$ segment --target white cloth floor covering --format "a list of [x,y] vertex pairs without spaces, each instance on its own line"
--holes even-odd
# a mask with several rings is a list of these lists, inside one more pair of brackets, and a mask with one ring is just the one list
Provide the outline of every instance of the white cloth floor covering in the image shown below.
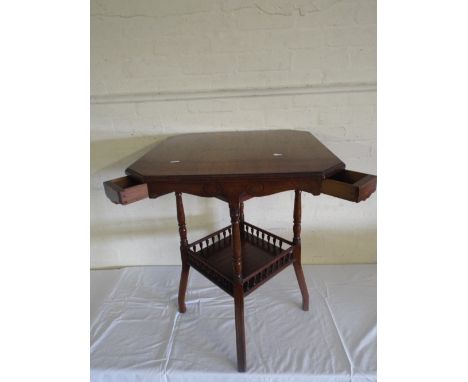
[[245,316],[247,372],[237,373],[233,299],[191,267],[186,299],[187,311],[181,315],[177,310],[177,298],[180,270],[179,266],[155,266],[91,271],[91,378],[92,382],[111,381],[155,381],[174,382],[179,381],[202,382],[221,381],[300,381],[341,382],[376,381],[376,265],[303,266],[310,297],[310,311],[304,312],[301,307],[301,295],[292,265],[245,298]]

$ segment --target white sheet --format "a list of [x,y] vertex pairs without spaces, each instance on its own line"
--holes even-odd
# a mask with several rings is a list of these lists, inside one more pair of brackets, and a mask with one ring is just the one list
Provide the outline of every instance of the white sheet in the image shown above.
[[126,268],[119,270],[91,271],[91,381],[192,381],[276,381],[321,381],[376,381],[376,267],[372,265],[332,265],[328,266],[303,266],[310,296],[310,312],[302,312],[300,291],[291,266],[247,297],[245,301],[245,319],[247,346],[247,373],[237,373],[233,299],[191,268],[186,301],[188,311],[184,314],[177,313],[177,297],[180,267],[170,266]]

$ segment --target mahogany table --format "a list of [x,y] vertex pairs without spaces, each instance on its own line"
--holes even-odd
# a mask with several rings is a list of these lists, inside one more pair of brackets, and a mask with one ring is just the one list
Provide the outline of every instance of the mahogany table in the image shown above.
[[[345,170],[345,164],[311,134],[307,132],[288,130],[259,131],[185,134],[171,137],[158,144],[142,157],[125,170],[127,176],[104,182],[105,193],[112,202],[124,205],[147,198],[155,198],[171,192],[175,192],[180,239],[180,248],[182,267],[178,298],[179,312],[186,312],[185,297],[190,266],[194,268],[234,298],[238,371],[246,371],[246,354],[244,320],[244,297],[292,263],[302,296],[302,307],[306,312],[309,308],[309,296],[301,265],[301,190],[315,195],[326,194],[354,202],[365,201],[376,189],[376,176]],[[292,242],[244,221],[244,202],[253,197],[259,197],[289,190],[295,190]],[[182,193],[206,197],[215,197],[228,203],[232,224],[190,244],[188,244]]]

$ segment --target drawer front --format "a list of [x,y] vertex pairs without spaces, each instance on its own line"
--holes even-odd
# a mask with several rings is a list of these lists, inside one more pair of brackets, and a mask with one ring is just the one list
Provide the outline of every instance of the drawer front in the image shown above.
[[347,200],[349,201],[358,202],[365,200],[376,190],[377,178],[376,176],[348,170],[344,170],[322,181],[321,193]]
[[146,183],[138,183],[132,178],[128,176],[104,182],[104,186],[106,195],[113,203],[125,205],[147,198],[148,198],[148,188]]

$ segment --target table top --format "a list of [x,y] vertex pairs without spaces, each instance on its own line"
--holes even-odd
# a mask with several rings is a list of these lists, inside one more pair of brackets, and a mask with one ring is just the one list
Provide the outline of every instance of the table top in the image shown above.
[[324,177],[345,167],[344,163],[329,150],[309,132],[289,130],[270,130],[264,131],[223,132],[183,134],[171,137],[159,143],[127,169],[127,173],[143,178],[174,177],[226,177],[264,175],[304,174]]
[[144,155],[125,170],[127,176],[104,182],[106,194],[111,201],[120,204],[128,204],[148,197],[155,198],[170,193],[185,193],[205,197],[215,197],[233,204],[254,198],[291,190],[299,190],[318,195],[322,193],[358,203],[368,198],[376,189],[376,176],[344,169],[346,165],[309,132],[290,130],[268,130],[263,131],[220,132],[185,134],[171,137],[157,144]]

